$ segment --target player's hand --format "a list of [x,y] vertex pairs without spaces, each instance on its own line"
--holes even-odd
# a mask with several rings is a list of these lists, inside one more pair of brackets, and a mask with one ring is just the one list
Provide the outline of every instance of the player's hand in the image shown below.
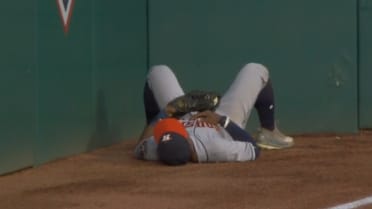
[[165,107],[165,112],[168,117],[172,117],[176,112],[177,111],[175,107],[174,107],[169,104]]
[[217,125],[221,119],[222,116],[212,111],[208,110],[205,110],[207,111],[200,112],[196,114],[191,117],[193,119],[197,119],[197,118],[201,119],[201,120],[212,124]]

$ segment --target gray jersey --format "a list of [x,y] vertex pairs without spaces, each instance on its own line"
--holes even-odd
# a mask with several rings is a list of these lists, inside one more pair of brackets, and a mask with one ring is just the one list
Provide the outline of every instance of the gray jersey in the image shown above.
[[[194,145],[199,162],[217,162],[240,161],[246,161],[255,159],[255,152],[252,144],[248,142],[234,141],[230,135],[223,128],[214,126],[197,120],[188,120],[186,116],[182,121],[184,124]],[[266,84],[269,78],[269,73],[266,67],[260,64],[253,63],[249,63],[242,68],[229,88],[224,94],[216,111],[218,114],[228,116],[238,125],[244,129],[249,118],[252,109],[259,93]],[[154,66],[148,73],[147,81],[153,93],[159,107],[162,109],[173,99],[184,94],[184,92],[172,70],[168,67],[164,65]],[[156,145],[152,136],[136,147],[135,151],[137,157],[148,160],[157,160]]]
[[[247,161],[255,159],[255,155],[254,146],[250,142],[234,141],[232,137],[222,127],[213,125],[203,121],[197,120],[187,120],[181,120],[181,121],[185,127],[194,145],[196,154],[199,162],[226,162]],[[148,160],[157,160],[157,145],[154,141],[154,137],[150,137],[136,147],[135,151],[137,158]]]
[[255,155],[254,146],[250,142],[234,141],[232,137],[227,133],[225,129],[219,126],[216,126],[200,120],[185,120],[187,121],[182,121],[190,137],[193,142],[198,159],[199,162],[220,162],[243,161],[255,160]]

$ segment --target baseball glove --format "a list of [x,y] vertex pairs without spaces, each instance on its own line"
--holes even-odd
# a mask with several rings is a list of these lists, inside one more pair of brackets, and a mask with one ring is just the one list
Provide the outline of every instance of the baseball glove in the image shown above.
[[169,105],[175,109],[175,112],[170,116],[175,117],[180,117],[190,112],[194,112],[196,111],[200,112],[208,110],[214,111],[217,107],[219,105],[221,96],[219,94],[215,92],[211,92],[196,90],[189,92],[182,96],[178,97],[171,101],[168,105]]

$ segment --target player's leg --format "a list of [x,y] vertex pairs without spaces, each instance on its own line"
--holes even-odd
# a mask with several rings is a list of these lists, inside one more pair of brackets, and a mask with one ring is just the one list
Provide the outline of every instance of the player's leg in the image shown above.
[[275,108],[274,93],[271,81],[270,78],[263,89],[262,87],[262,89],[258,95],[255,103],[254,106],[257,111],[261,127],[270,130],[274,130],[275,128]]
[[276,127],[275,120],[275,109],[274,92],[271,81],[269,80],[266,85],[261,91],[257,98],[255,105],[259,118],[261,126],[261,130],[259,132],[256,137],[258,141],[257,144],[263,148],[274,149],[289,147],[293,145],[293,138],[285,135]]
[[217,112],[228,116],[236,123],[241,127],[245,128],[247,122],[250,116],[252,110],[256,102],[257,97],[261,91],[265,86],[269,79],[269,74],[267,69],[263,65],[254,63],[251,63],[244,66],[240,71],[236,77],[232,84],[226,92],[222,97],[218,109],[217,107]]
[[156,116],[160,111],[160,109],[156,101],[152,91],[149,87],[148,83],[146,82],[144,87],[143,98],[145,110],[146,119],[146,123],[149,124]]
[[260,64],[250,63],[245,66],[240,72],[228,91],[226,93],[221,100],[221,105],[218,110],[231,117],[232,120],[239,124],[244,128],[250,115],[252,108],[255,107],[258,113],[261,126],[261,130],[256,138],[258,140],[257,144],[264,148],[273,149],[277,149],[289,147],[293,145],[293,138],[283,135],[275,126],[275,116],[274,93],[267,68]]
[[148,123],[159,113],[160,109],[163,109],[168,103],[170,101],[175,98],[184,94],[184,92],[172,70],[168,67],[164,65],[156,65],[151,68],[147,76],[147,80],[144,89],[144,102],[146,117]]

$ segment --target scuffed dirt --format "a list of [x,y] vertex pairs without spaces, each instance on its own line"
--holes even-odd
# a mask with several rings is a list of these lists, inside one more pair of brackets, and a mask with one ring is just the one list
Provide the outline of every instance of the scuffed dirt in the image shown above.
[[[34,168],[25,170],[0,177],[0,209],[93,209],[97,208],[112,209],[216,209],[269,209],[304,209],[325,208],[360,199],[372,195],[372,133],[365,131],[357,135],[341,136],[296,136],[296,146],[290,149],[271,151],[265,150],[258,161],[243,163],[194,164],[178,167],[168,167],[155,162],[149,162],[139,161],[133,158],[132,153],[135,141],[128,140],[116,145],[91,152],[56,161]],[[367,205],[362,208],[372,208],[372,205]]]

